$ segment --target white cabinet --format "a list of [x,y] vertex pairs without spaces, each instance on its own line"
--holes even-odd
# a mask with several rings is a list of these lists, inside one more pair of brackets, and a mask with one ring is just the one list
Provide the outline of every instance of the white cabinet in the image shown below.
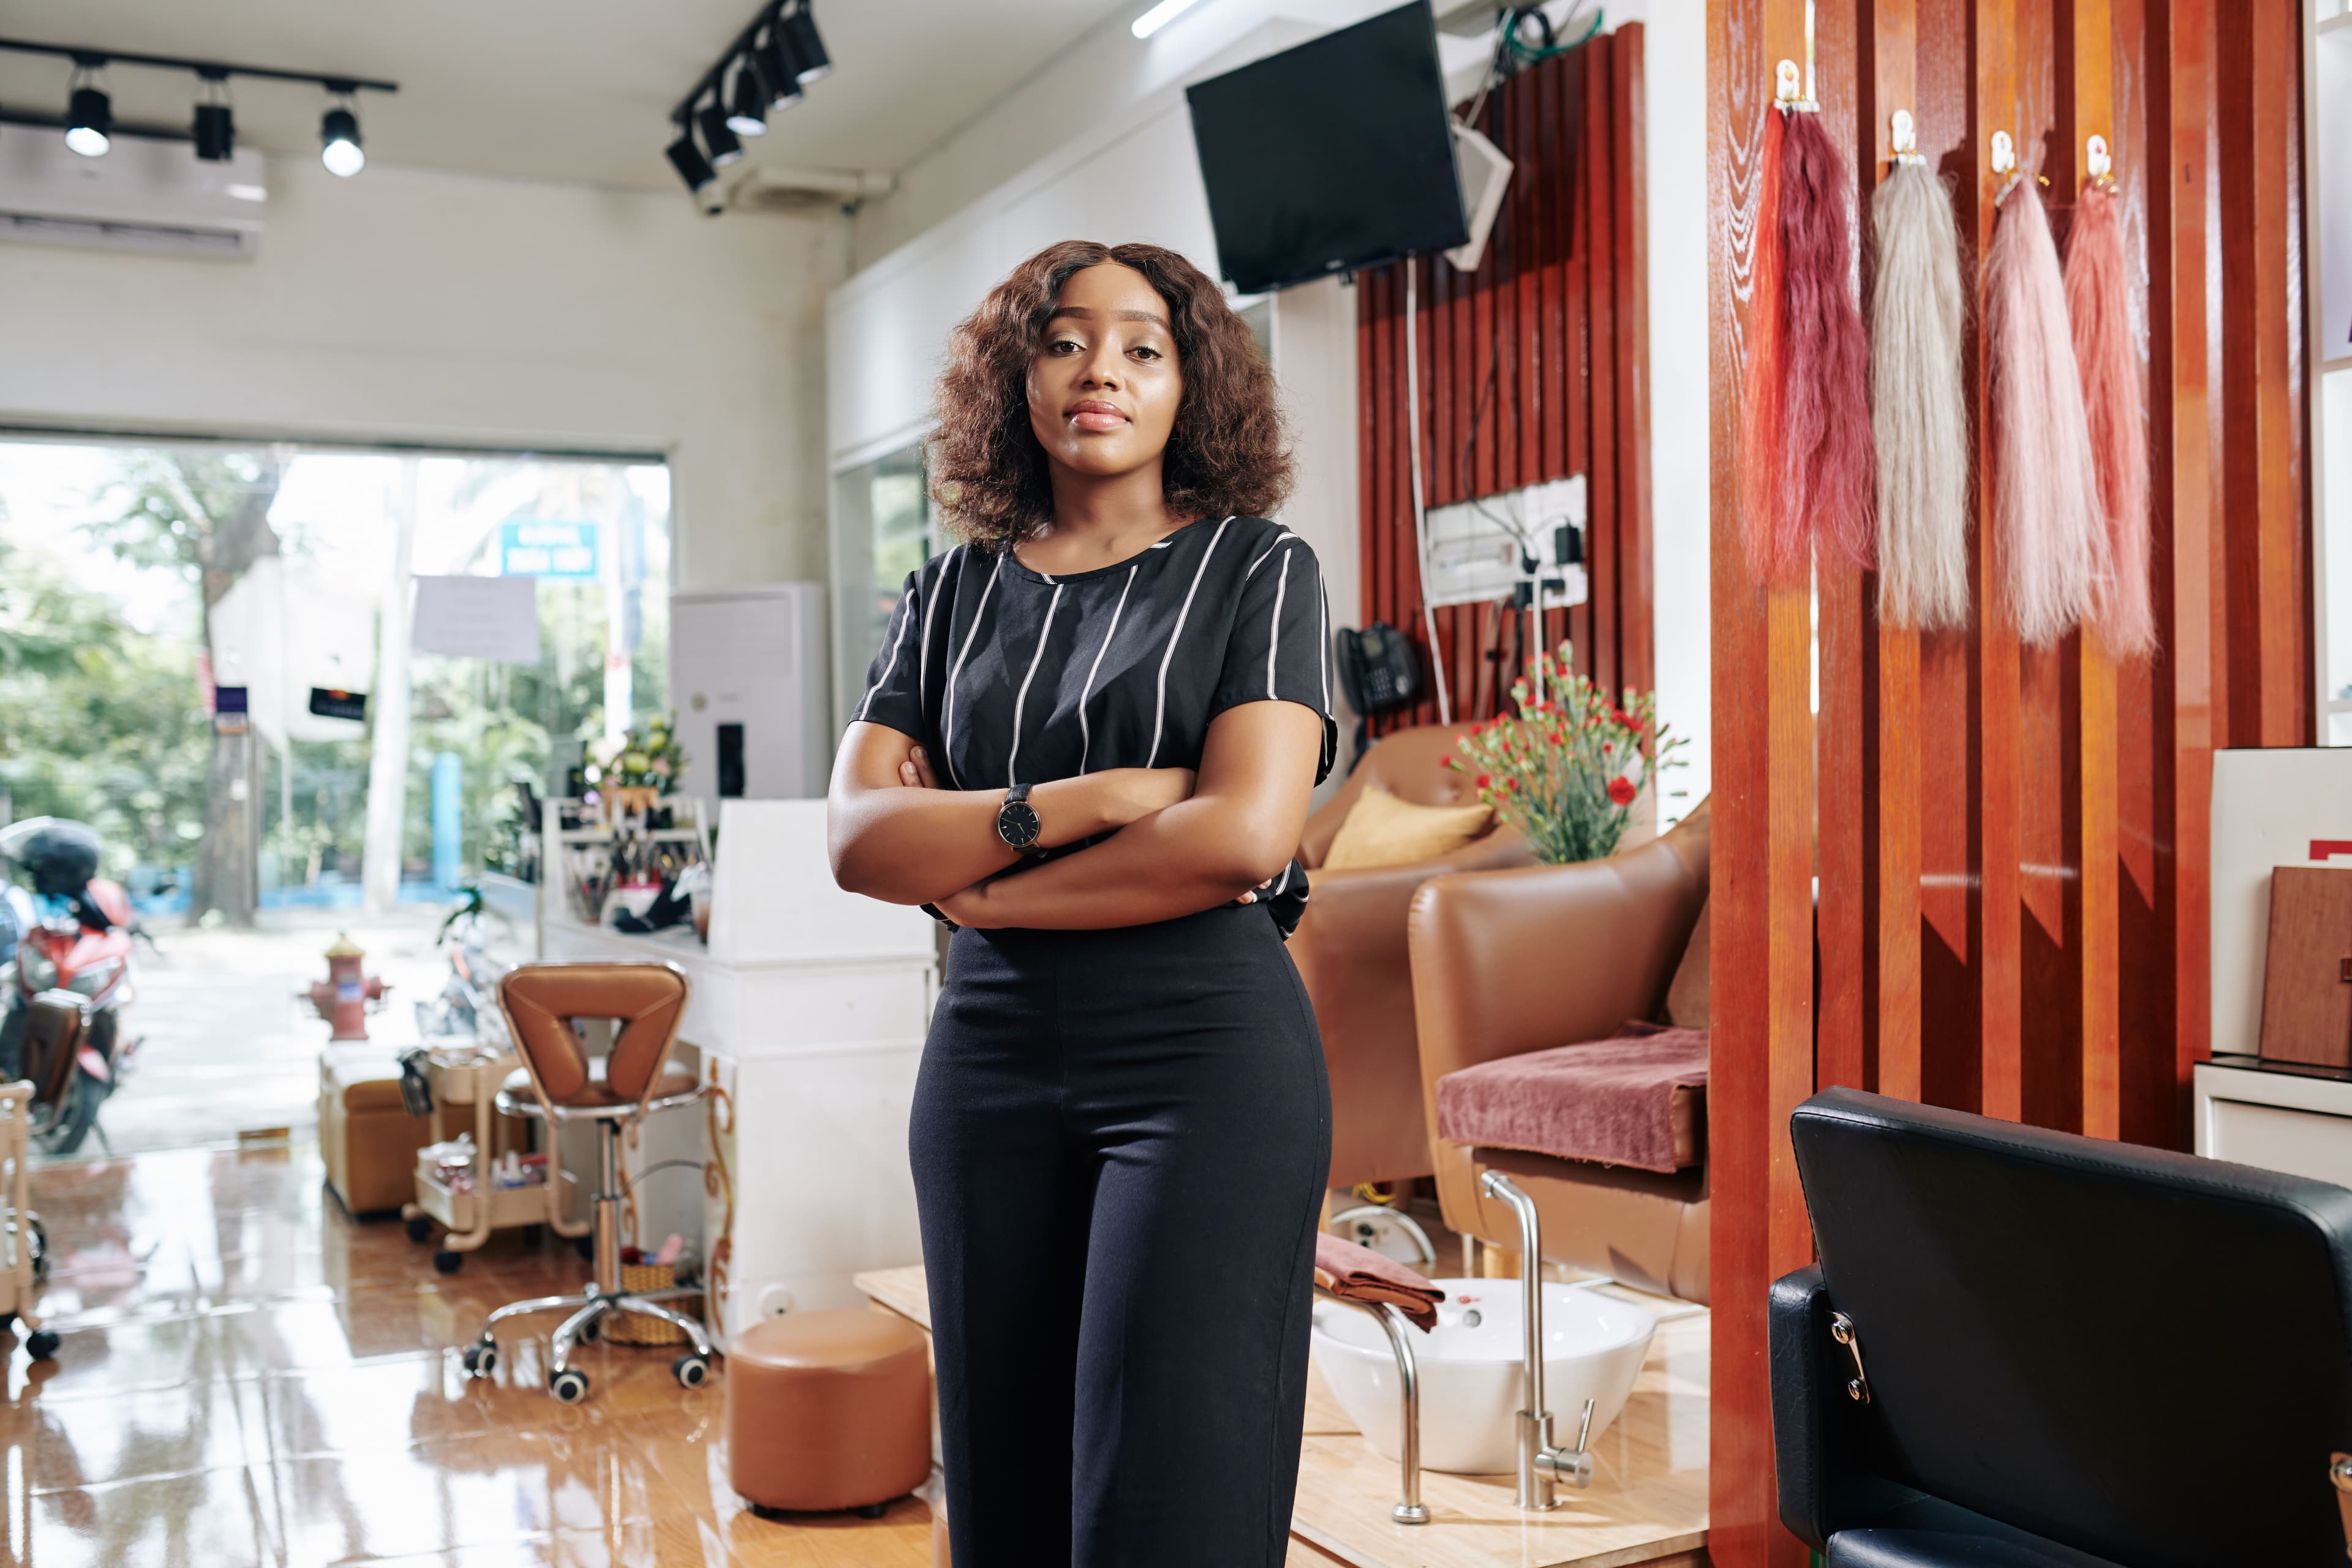
[[[860,1305],[854,1273],[918,1262],[921,1253],[906,1142],[911,1095],[937,986],[935,923],[919,910],[841,892],[829,872],[823,800],[726,800],[719,809],[709,946],[696,942],[690,929],[638,938],[583,925],[551,898],[542,905],[542,955],[550,959],[668,961],[686,970],[692,988],[680,1041],[695,1047],[709,1097],[699,1118],[678,1112],[648,1121],[634,1168],[677,1157],[708,1162],[698,1196],[711,1328],[726,1338],[759,1317],[786,1310]],[[645,1181],[646,1215],[690,1194],[690,1183],[663,1188],[678,1173],[653,1173]]]
[[2199,1062],[2193,1069],[2192,1112],[2195,1153],[2352,1187],[2352,1077],[2256,1067],[2251,1058]]

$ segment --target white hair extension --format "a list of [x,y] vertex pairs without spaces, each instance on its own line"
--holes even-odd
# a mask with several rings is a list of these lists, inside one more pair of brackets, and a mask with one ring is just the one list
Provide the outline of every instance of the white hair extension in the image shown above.
[[1962,338],[1966,310],[1951,201],[1945,184],[1923,164],[1900,162],[1878,189],[1871,210],[1876,254],[1873,297],[1870,371],[1872,421],[1877,453],[1878,612],[1881,624],[1936,630],[1965,627],[1969,615],[1967,534],[1971,484]]

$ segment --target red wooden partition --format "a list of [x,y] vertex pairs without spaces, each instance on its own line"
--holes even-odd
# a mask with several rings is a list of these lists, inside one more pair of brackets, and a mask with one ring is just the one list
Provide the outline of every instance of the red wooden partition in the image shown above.
[[[1438,507],[1578,473],[1588,475],[1590,602],[1546,616],[1545,645],[1573,638],[1579,666],[1607,688],[1652,686],[1651,578],[1642,84],[1643,28],[1633,24],[1508,79],[1488,95],[1476,123],[1516,163],[1508,196],[1480,268],[1465,275],[1439,256],[1416,260],[1422,441],[1426,505]],[[1396,265],[1359,278],[1363,622],[1385,620],[1423,642],[1407,438],[1403,268]],[[1525,618],[1480,605],[1439,610],[1432,669],[1447,682],[1457,718],[1486,717],[1508,710],[1508,686],[1526,662]],[[1434,698],[1376,723],[1374,732],[1437,720]]]
[[[1762,1312],[1768,1281],[1809,1259],[1811,1246],[1785,1131],[1790,1110],[1817,1086],[1842,1084],[2106,1137],[2185,1146],[2188,1068],[2207,1052],[2207,820],[2212,747],[2311,742],[2309,524],[2304,510],[2299,8],[2281,0],[1817,0],[1814,79],[1828,129],[1853,160],[1858,216],[1885,167],[1889,116],[1911,110],[1921,151],[1952,187],[1967,271],[1973,276],[1996,219],[1988,138],[2005,128],[2041,174],[2062,239],[2090,133],[2114,145],[2147,363],[2159,656],[2117,668],[2081,637],[2049,651],[2021,647],[1998,597],[2001,543],[1979,526],[1971,542],[1978,618],[1966,633],[1924,635],[1878,626],[1871,578],[1833,560],[1817,561],[1813,591],[1763,592],[1743,563],[1734,472],[1760,140],[1776,60],[1804,58],[1804,0],[1708,0],[1714,735],[1714,1048],[1710,1094],[1714,1325],[1713,1561],[1726,1568],[1805,1561],[1775,1517]],[[1983,441],[1985,365],[1971,339],[1980,521],[1998,458]]]

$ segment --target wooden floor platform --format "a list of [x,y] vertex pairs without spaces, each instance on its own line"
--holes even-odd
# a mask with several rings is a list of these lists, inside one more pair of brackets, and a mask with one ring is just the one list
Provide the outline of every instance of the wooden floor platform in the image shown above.
[[[1304,1447],[1293,1521],[1294,1563],[1329,1561],[1361,1568],[1697,1568],[1705,1563],[1707,1495],[1709,1320],[1706,1310],[1628,1293],[1644,1304],[1680,1314],[1662,1320],[1632,1397],[1620,1417],[1595,1443],[1596,1478],[1588,1491],[1559,1488],[1563,1506],[1546,1514],[1523,1513],[1514,1507],[1512,1478],[1423,1474],[1423,1497],[1433,1517],[1428,1524],[1409,1527],[1392,1522],[1389,1510],[1398,1498],[1398,1468],[1370,1448],[1318,1375],[1310,1375]],[[856,1281],[879,1308],[899,1313],[928,1331],[928,1300],[919,1265],[860,1275]]]

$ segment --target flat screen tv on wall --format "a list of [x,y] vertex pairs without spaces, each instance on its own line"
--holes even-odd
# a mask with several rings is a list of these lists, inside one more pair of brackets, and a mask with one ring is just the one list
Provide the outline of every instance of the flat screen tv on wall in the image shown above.
[[1468,233],[1430,5],[1419,1],[1189,88],[1188,99],[1222,271],[1237,290],[1254,294],[1460,244]]

